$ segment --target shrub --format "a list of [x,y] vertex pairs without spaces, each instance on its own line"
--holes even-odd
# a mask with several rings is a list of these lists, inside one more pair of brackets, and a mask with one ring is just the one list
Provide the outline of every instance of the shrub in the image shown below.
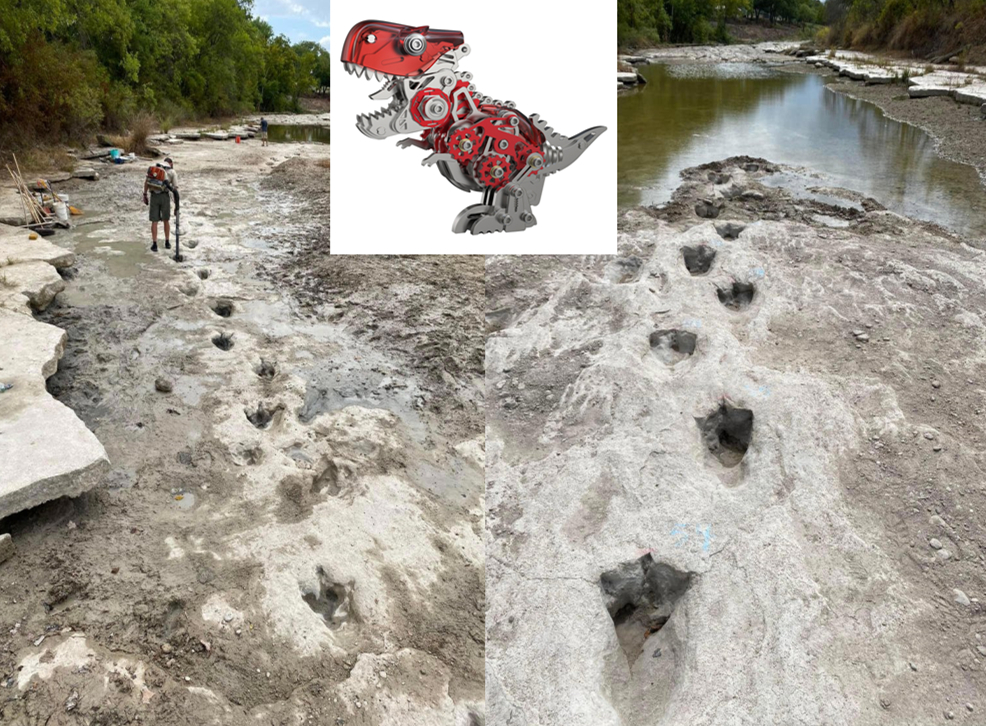
[[141,155],[147,153],[147,139],[153,133],[157,126],[156,122],[153,116],[145,112],[139,112],[132,120],[130,126],[130,132],[121,145],[125,152]]

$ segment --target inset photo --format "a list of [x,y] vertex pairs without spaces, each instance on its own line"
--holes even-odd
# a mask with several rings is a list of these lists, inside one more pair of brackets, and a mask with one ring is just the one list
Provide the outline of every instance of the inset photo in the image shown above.
[[331,33],[334,126],[332,235],[335,254],[615,254],[616,168],[616,103],[612,93],[611,52],[615,39],[615,22],[588,29],[577,13],[559,13],[547,5],[525,6],[522,23],[512,14],[490,14],[473,6],[431,2],[417,3],[412,10],[395,0],[334,6]]

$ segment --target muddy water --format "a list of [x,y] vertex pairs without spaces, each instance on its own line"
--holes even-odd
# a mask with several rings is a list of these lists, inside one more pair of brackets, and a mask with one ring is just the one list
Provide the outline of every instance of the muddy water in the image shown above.
[[739,154],[762,157],[778,163],[807,167],[819,175],[818,185],[845,187],[871,196],[895,212],[941,224],[961,234],[986,238],[986,189],[973,168],[938,157],[933,139],[919,128],[888,119],[877,106],[827,90],[821,76],[791,74],[752,64],[735,63],[711,65],[656,64],[639,69],[649,83],[642,89],[619,96],[619,207],[667,202],[683,168]]
[[330,130],[328,126],[312,125],[277,125],[271,124],[268,128],[268,141],[273,142],[297,142],[330,144]]

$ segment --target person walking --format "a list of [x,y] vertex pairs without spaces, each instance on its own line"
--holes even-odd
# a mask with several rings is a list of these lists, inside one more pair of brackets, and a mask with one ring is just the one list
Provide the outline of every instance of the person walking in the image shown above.
[[261,117],[260,122],[260,132],[262,144],[263,148],[264,147],[268,146],[268,121],[263,117]]
[[164,221],[165,248],[170,250],[170,205],[171,193],[177,194],[178,184],[173,160],[167,156],[161,164],[157,164],[149,168],[145,180],[143,191],[143,203],[149,207],[149,217],[151,224],[152,243],[151,252],[158,252],[158,221]]

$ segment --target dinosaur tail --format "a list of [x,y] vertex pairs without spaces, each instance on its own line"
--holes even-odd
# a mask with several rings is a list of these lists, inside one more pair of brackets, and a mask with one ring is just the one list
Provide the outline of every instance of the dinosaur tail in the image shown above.
[[566,168],[576,161],[602,133],[606,131],[606,127],[600,126],[592,127],[570,137],[559,134],[536,114],[532,114],[531,119],[534,126],[544,133],[546,145],[546,176]]

